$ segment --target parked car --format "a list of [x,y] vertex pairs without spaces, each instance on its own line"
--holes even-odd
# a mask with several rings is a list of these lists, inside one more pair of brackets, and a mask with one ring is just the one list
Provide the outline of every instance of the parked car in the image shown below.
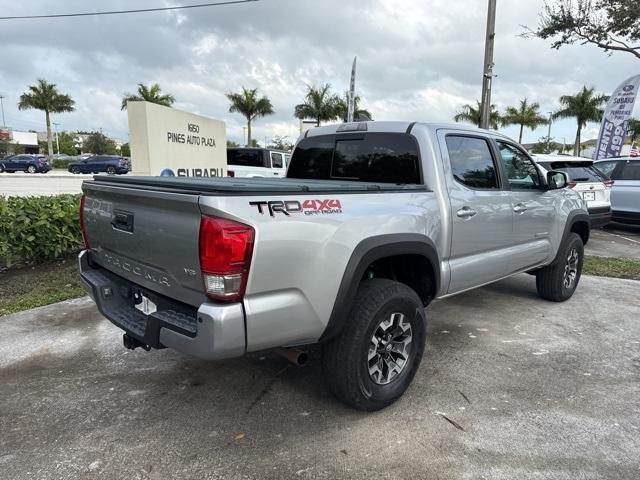
[[566,172],[569,180],[569,187],[579,193],[587,205],[592,229],[602,227],[610,222],[612,217],[611,190],[614,182],[595,167],[593,161],[585,158],[562,155],[533,154],[533,159],[545,171],[555,170]]
[[497,132],[452,125],[376,121],[325,126],[309,130],[296,144],[285,179],[100,176],[84,183],[79,217],[85,245],[79,257],[81,279],[103,315],[124,331],[125,348],[172,348],[207,360],[229,358],[273,348],[289,358],[301,360],[300,347],[321,342],[323,370],[329,387],[339,399],[356,408],[369,411],[383,408],[398,399],[410,384],[423,356],[427,331],[424,307],[434,299],[451,296],[525,271],[534,275],[539,296],[557,302],[571,298],[580,280],[584,250],[590,234],[588,211],[579,193],[568,187],[565,172],[550,171],[543,175],[522,146]]
[[608,176],[615,182],[612,190],[611,197],[613,214],[612,219],[617,222],[628,224],[640,225],[640,157],[619,157],[619,158],[599,160],[595,162],[596,168]]
[[231,177],[285,177],[287,166],[290,154],[286,152],[277,150],[271,150],[263,148],[234,148],[227,148],[227,175]]
[[56,154],[52,155],[52,159],[55,160],[69,161],[73,160],[73,157],[69,155],[65,154],[61,153],[63,154]]
[[86,173],[96,173],[105,172],[109,174],[124,174],[130,171],[130,161],[124,157],[108,155],[93,155],[77,162],[70,163],[68,167],[68,171],[75,174]]
[[19,154],[17,155],[13,155],[5,158],[0,161],[0,173],[5,172],[13,173],[19,171],[29,173],[45,173],[52,169],[44,155]]

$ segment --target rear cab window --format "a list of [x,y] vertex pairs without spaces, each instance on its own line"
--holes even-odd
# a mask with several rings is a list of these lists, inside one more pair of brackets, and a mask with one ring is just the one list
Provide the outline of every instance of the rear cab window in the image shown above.
[[377,183],[410,184],[421,184],[419,151],[417,143],[411,135],[404,133],[384,133],[371,132],[362,134],[346,134],[314,136],[302,139],[296,147],[291,158],[287,176],[289,178],[327,180],[331,179]]
[[565,172],[570,180],[577,183],[582,183],[586,182],[590,183],[597,182],[602,182],[608,179],[605,175],[596,168],[591,161],[577,162],[556,161],[554,162],[538,162],[542,167],[549,171],[552,170]]

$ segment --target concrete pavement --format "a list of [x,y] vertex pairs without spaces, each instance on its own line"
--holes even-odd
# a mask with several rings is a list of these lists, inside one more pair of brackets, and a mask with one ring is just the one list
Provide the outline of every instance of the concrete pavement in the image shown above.
[[315,351],[308,367],[297,368],[271,353],[215,363],[200,361],[169,350],[129,352],[121,346],[121,331],[102,318],[87,298],[0,318],[0,469],[3,478],[20,479],[112,478],[273,479],[370,479],[640,479],[640,282],[584,276],[573,299],[558,305],[537,298],[533,276],[524,275],[432,304],[427,311],[429,322],[427,352],[412,386],[401,400],[381,413],[358,413],[338,403],[324,388]]

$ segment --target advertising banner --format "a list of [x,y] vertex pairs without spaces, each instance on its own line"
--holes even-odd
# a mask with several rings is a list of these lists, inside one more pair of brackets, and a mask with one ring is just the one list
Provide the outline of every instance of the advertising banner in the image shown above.
[[631,117],[634,105],[640,85],[640,75],[636,75],[628,79],[615,89],[608,102],[604,113],[595,154],[595,160],[619,156],[628,130],[628,121]]
[[226,127],[224,122],[202,116],[147,102],[127,102],[129,126],[129,139],[131,151],[132,173],[136,175],[163,175],[213,177],[226,177],[227,164],[226,155]]

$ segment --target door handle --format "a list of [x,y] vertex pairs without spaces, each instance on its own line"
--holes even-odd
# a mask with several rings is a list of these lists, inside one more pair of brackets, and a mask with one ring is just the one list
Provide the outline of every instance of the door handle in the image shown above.
[[464,206],[456,212],[456,215],[461,218],[470,218],[476,215],[477,212],[473,209],[467,206]]
[[522,203],[519,203],[514,206],[513,211],[519,214],[520,214],[524,213],[527,209],[526,205]]

